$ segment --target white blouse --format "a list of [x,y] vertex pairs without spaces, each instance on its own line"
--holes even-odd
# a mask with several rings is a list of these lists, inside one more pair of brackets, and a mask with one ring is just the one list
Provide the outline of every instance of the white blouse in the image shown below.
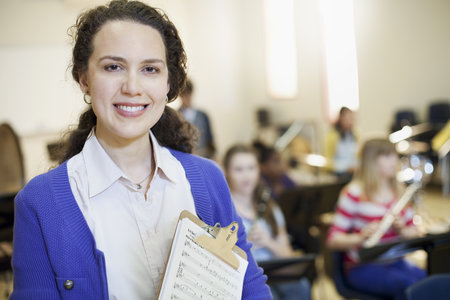
[[180,212],[185,209],[195,214],[195,206],[189,183],[182,165],[167,149],[159,145],[155,137],[150,131],[156,168],[147,195],[147,200],[138,188],[109,157],[96,138],[95,133],[91,133],[82,151],[68,161],[68,175],[72,191],[79,206],[95,239],[97,248],[105,254],[109,299],[155,299],[170,248],[173,235]]

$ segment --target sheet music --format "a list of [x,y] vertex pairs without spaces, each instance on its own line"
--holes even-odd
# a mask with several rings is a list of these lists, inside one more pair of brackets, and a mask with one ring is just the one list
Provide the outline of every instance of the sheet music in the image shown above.
[[179,221],[172,245],[171,254],[167,263],[166,270],[158,299],[162,300],[175,299],[191,300],[204,299],[217,299],[230,300],[241,299],[243,285],[243,281],[248,262],[237,254],[235,254],[239,261],[239,269],[236,270],[228,264],[216,256],[195,243],[194,240],[197,236],[208,234],[205,230],[187,218],[184,218]]

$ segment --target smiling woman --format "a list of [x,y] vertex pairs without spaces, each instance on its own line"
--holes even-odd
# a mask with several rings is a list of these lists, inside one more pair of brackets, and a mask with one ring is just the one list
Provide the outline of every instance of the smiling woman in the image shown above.
[[[186,59],[182,44],[175,27],[162,12],[137,1],[118,0],[83,13],[73,28],[74,41],[72,75],[85,95],[89,108],[80,117],[78,128],[70,133],[63,159],[58,167],[31,180],[18,195],[15,202],[15,214],[14,247],[12,263],[14,272],[14,289],[11,299],[155,299],[171,244],[171,240],[181,211],[188,210],[210,225],[219,223],[225,226],[236,220],[242,229],[241,220],[236,213],[223,174],[213,162],[191,155],[194,129],[171,109],[166,106],[167,102],[176,98],[186,79]],[[270,299],[270,293],[261,270],[257,266],[251,255],[244,231],[240,229],[237,245],[247,253],[249,262],[242,290],[243,299]]]
[[143,138],[148,140],[148,129],[153,127],[160,118],[164,110],[168,93],[170,89],[166,61],[164,43],[158,31],[149,26],[127,21],[116,21],[105,24],[94,37],[93,44],[93,52],[89,60],[87,72],[80,75],[81,90],[92,98],[92,107],[97,118],[96,135],[102,145],[109,144],[117,137],[123,138],[124,142]]

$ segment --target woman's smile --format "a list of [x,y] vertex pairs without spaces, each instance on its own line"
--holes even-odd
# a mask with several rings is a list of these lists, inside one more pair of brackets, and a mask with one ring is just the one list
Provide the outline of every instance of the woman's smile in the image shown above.
[[149,106],[149,104],[139,104],[119,103],[115,103],[117,104],[113,104],[117,113],[122,116],[125,117],[138,117],[145,113],[145,112]]

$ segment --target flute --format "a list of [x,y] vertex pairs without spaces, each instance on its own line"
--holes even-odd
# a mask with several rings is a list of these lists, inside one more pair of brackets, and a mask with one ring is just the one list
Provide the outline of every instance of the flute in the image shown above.
[[401,198],[392,206],[388,212],[383,218],[377,230],[374,234],[363,243],[363,247],[367,248],[375,246],[390,227],[393,223],[397,214],[399,214],[412,198],[417,191],[421,185],[420,183],[413,183],[407,187]]

